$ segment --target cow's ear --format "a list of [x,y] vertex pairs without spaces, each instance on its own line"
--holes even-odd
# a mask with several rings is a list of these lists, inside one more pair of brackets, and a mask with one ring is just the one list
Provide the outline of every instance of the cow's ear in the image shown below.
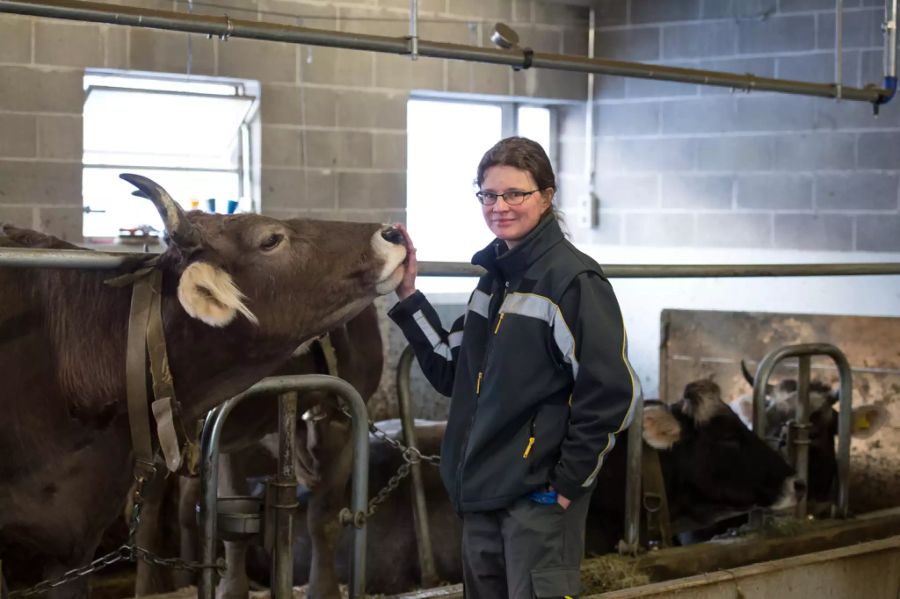
[[657,450],[670,450],[675,443],[681,439],[682,431],[681,425],[676,417],[664,406],[645,406],[643,417],[643,438],[646,443]]
[[872,436],[883,426],[889,421],[889,414],[884,407],[876,405],[866,405],[853,408],[852,413],[852,418],[851,433],[854,438],[861,439],[866,439]]
[[205,262],[194,262],[187,267],[181,276],[178,287],[178,297],[182,306],[189,315],[213,327],[223,327],[232,322],[239,312],[255,324],[259,323],[256,317],[246,306],[243,295],[234,283],[230,275],[222,269]]

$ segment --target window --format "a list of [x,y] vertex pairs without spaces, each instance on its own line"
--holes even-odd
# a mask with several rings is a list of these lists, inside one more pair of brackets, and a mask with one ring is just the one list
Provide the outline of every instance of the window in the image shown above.
[[132,186],[117,177],[123,172],[134,172],[151,178],[161,184],[186,209],[210,210],[210,199],[215,199],[215,212],[254,211],[258,208],[251,179],[250,125],[255,115],[258,84],[252,82],[191,77],[164,76],[105,71],[88,71],[85,76],[83,183],[84,220],[83,235],[91,239],[127,239],[131,231],[149,227],[159,231],[163,224],[150,202],[131,196]]
[[[489,243],[493,236],[485,225],[480,206],[474,194],[476,190],[474,183],[478,163],[486,150],[503,137],[515,134],[529,137],[542,145],[553,161],[555,156],[551,109],[543,106],[507,103],[472,102],[413,98],[408,103],[407,225],[416,244],[418,260],[468,262],[474,252]],[[467,292],[474,286],[471,280],[427,278],[416,284],[426,291]]]

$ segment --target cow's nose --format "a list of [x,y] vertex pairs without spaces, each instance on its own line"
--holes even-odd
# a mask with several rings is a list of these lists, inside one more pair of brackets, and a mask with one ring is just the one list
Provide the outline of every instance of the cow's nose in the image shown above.
[[806,482],[802,480],[796,479],[793,484],[796,495],[799,499],[805,495],[807,488]]
[[391,243],[399,245],[404,243],[404,239],[403,234],[400,229],[392,226],[388,226],[382,230],[381,235],[385,240]]

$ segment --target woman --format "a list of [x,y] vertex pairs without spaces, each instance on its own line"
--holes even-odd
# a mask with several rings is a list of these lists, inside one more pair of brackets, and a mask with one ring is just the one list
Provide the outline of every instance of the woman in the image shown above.
[[605,455],[612,449],[616,436],[631,420],[634,387],[622,320],[615,296],[599,265],[565,239],[554,212],[555,178],[547,155],[537,142],[514,136],[500,141],[484,155],[477,169],[478,196],[486,223],[497,239],[473,256],[472,263],[485,268],[465,312],[446,333],[434,309],[415,287],[417,270],[414,245],[404,229],[409,255],[404,278],[397,290],[400,301],[389,313],[414,348],[423,372],[438,391],[452,397],[441,457],[441,477],[463,522],[463,566],[466,597],[487,599],[576,596],[580,590],[579,573],[589,497]]

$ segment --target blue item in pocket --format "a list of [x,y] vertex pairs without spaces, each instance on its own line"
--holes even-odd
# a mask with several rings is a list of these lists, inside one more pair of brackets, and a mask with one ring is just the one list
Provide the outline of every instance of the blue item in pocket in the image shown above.
[[528,494],[527,497],[533,501],[540,504],[551,505],[557,503],[557,499],[558,493],[554,490],[550,490],[548,491],[535,491]]

